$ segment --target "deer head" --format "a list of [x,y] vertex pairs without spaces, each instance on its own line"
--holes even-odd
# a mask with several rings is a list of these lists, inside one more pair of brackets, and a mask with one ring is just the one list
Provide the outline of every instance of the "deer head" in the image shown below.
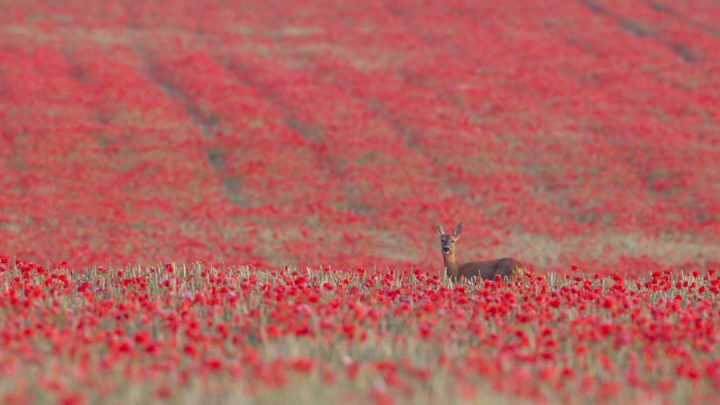
[[455,228],[454,232],[451,234],[445,234],[442,227],[437,223],[435,223],[435,230],[439,237],[441,242],[442,252],[444,256],[450,256],[454,255],[455,244],[459,237],[462,231],[462,222],[460,222]]

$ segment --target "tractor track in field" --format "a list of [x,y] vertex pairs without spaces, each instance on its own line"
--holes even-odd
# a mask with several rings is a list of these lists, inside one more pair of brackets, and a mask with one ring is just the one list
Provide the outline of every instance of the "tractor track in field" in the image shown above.
[[710,26],[704,23],[695,21],[679,12],[670,6],[651,0],[640,0],[645,4],[652,8],[654,10],[661,13],[666,14],[686,24],[700,28],[701,30],[709,35],[720,38],[720,28]]
[[704,61],[704,57],[683,43],[669,40],[660,35],[654,30],[639,22],[633,19],[623,17],[604,7],[596,2],[589,0],[574,0],[578,3],[599,15],[613,20],[618,25],[631,34],[638,37],[645,38],[651,38],[676,54],[684,61],[688,63],[698,63]]
[[174,100],[181,105],[186,114],[189,121],[202,137],[202,147],[208,163],[218,175],[222,182],[226,199],[231,203],[243,209],[252,208],[247,197],[243,195],[243,184],[225,174],[226,156],[211,146],[218,141],[216,133],[219,128],[206,117],[187,99],[187,95],[181,90],[175,87],[161,76],[152,63],[148,54],[144,48],[136,44],[133,48],[146,65],[144,67],[148,74],[170,99]]

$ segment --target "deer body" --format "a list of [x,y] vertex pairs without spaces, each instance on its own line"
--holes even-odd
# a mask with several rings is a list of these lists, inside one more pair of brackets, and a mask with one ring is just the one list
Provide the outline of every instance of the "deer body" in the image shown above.
[[470,279],[478,276],[485,280],[495,280],[498,275],[504,280],[523,277],[526,272],[525,266],[518,260],[511,258],[505,258],[488,261],[478,261],[461,264],[455,259],[455,243],[459,237],[462,230],[462,223],[459,223],[452,234],[445,234],[441,226],[436,223],[435,225],[436,231],[440,238],[443,254],[444,263],[447,276],[456,282],[461,276],[466,279]]

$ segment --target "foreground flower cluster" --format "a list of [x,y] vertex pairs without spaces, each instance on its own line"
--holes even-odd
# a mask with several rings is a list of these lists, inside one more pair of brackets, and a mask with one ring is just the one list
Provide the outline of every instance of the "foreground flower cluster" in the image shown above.
[[519,283],[485,282],[452,284],[438,276],[412,269],[380,271],[321,269],[262,271],[246,267],[211,268],[199,263],[148,267],[71,269],[0,258],[0,402],[8,404],[161,403],[338,403],[495,403],[540,402],[553,403],[645,403],[650,400],[676,404],[714,398],[720,389],[719,277],[714,271],[685,273],[663,269],[641,278],[558,275],[531,276]]

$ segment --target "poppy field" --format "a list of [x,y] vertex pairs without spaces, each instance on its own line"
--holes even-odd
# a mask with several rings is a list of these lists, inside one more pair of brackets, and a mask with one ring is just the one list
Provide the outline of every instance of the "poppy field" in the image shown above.
[[[305,1],[16,1],[0,0],[0,400],[1,404],[273,403],[689,403],[712,402],[720,390],[720,298],[720,108],[720,1],[580,0],[462,2],[433,0]],[[445,277],[434,221],[449,229],[463,221],[457,256],[464,261],[515,257],[530,270],[524,279],[452,282]]]

